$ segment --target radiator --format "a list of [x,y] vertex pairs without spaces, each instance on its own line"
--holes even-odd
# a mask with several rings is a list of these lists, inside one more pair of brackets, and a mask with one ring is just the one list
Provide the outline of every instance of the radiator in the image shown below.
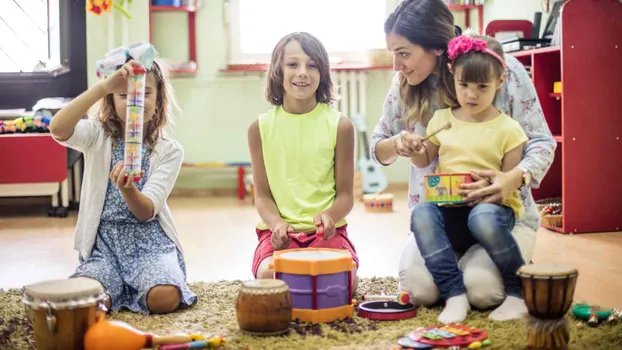
[[338,96],[337,100],[332,107],[340,111],[345,117],[352,118],[358,116],[364,121],[366,117],[366,89],[367,71],[361,70],[335,70],[331,71],[333,82]]

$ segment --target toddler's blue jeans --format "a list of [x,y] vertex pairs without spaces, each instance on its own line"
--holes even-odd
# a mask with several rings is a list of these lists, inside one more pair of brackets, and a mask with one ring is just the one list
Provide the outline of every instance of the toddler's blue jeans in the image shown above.
[[411,229],[426,266],[432,276],[443,300],[465,293],[466,289],[464,285],[462,273],[459,269],[455,253],[462,256],[473,244],[480,244],[486,251],[498,269],[504,284],[506,295],[522,298],[522,289],[520,283],[520,279],[515,273],[525,262],[511,233],[515,223],[514,211],[509,207],[496,204],[480,203],[473,207],[464,206],[458,207],[444,207],[428,202],[421,202],[416,205],[411,214]]

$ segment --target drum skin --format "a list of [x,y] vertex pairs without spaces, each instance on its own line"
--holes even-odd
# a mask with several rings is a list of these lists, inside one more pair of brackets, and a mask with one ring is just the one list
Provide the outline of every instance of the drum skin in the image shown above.
[[286,332],[290,325],[292,318],[292,303],[288,285],[282,281],[278,280],[258,279],[260,280],[244,281],[240,287],[236,301],[236,316],[240,330],[246,333],[257,335],[269,335],[280,334]]

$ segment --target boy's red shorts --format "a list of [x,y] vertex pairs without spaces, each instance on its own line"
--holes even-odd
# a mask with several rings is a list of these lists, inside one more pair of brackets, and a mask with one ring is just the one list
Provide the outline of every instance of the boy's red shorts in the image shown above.
[[[347,225],[336,228],[335,234],[330,240],[326,241],[321,237],[316,237],[316,233],[300,234],[299,238],[291,237],[291,242],[288,249],[305,248],[309,247],[318,248],[343,249],[347,250],[351,255],[358,268],[359,263],[355,248],[351,241],[348,238],[346,229]],[[253,274],[257,279],[257,271],[260,264],[264,259],[273,255],[274,249],[271,243],[271,239],[272,231],[268,229],[264,230],[256,229],[259,242],[254,254],[252,269]]]

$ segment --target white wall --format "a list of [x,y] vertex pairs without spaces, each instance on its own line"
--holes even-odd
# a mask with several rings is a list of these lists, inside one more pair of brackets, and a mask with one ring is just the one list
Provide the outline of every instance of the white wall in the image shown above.
[[[548,14],[544,4],[545,0],[486,0],[484,7],[484,27],[492,20],[509,19],[521,19],[528,20],[533,22],[535,12],[542,12],[542,16],[540,28],[540,34],[542,34],[542,30],[548,18]],[[555,0],[550,0],[551,5]]]

